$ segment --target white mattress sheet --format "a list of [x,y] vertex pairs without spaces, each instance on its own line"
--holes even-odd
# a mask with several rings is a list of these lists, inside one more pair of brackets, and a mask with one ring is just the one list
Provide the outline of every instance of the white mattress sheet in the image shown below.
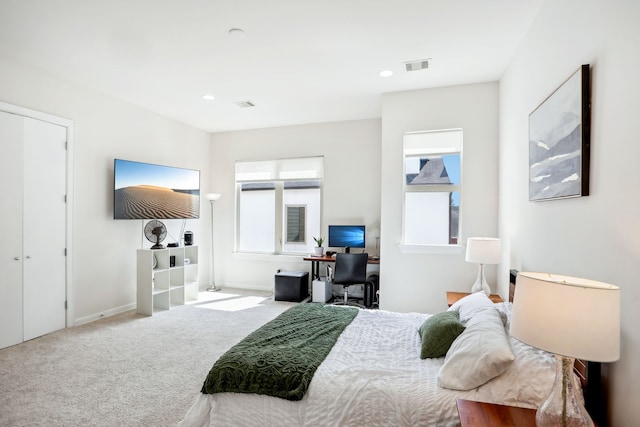
[[457,426],[459,422],[455,400],[459,398],[528,407],[537,407],[549,394],[555,373],[553,356],[510,338],[516,359],[507,372],[476,389],[461,392],[438,387],[437,376],[445,358],[420,360],[420,338],[417,330],[429,314],[387,312],[382,310],[362,310],[340,336],[331,352],[317,370],[304,399],[296,402],[255,394],[222,393],[210,395],[200,394],[179,427],[219,426],[357,426]]

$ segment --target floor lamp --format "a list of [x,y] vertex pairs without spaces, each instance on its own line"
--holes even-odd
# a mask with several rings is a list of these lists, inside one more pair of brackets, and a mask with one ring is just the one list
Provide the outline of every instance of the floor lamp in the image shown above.
[[206,198],[210,201],[211,207],[211,238],[210,251],[211,249],[210,258],[210,264],[211,286],[206,291],[212,292],[216,292],[221,289],[215,286],[214,267],[214,205],[217,200],[221,197],[221,193],[209,193]]

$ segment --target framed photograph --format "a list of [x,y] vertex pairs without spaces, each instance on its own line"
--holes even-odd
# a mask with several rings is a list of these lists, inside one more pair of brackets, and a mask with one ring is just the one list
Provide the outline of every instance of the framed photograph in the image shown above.
[[529,116],[529,201],[538,201],[572,197],[589,196],[590,133],[590,68],[587,64],[582,66],[536,108]]

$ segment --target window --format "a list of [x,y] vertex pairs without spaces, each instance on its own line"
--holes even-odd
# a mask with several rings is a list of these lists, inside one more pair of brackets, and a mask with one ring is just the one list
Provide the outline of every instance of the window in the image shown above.
[[236,249],[241,252],[305,254],[312,252],[314,244],[313,236],[320,236],[321,212],[321,193],[323,170],[323,157],[313,157],[309,158],[285,159],[266,161],[236,162],[236,190],[237,194],[236,215]]
[[306,226],[306,206],[297,206],[287,205],[286,208],[286,243],[305,243],[306,233],[305,234]]
[[404,170],[404,196],[403,245],[458,245],[461,180],[462,129],[437,131],[409,133],[405,134],[403,142]]

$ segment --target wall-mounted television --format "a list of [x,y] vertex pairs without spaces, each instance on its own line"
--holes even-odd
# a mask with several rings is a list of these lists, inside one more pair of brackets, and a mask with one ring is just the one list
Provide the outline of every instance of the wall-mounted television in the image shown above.
[[200,194],[200,171],[175,167],[118,159],[114,159],[114,219],[192,219],[199,218]]
[[334,248],[345,248],[345,252],[348,253],[350,248],[365,248],[365,225],[328,225],[328,246]]

